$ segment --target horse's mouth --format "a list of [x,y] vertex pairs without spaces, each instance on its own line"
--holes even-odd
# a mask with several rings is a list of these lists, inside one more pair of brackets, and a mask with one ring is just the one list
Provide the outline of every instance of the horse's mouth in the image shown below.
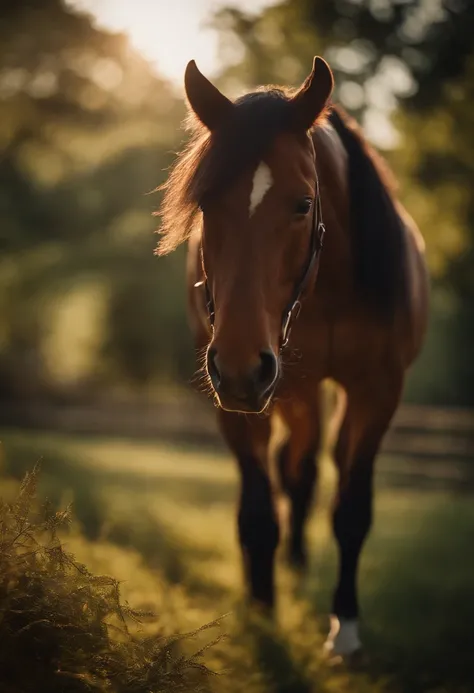
[[221,392],[215,393],[218,404],[224,411],[247,414],[263,414],[269,410],[276,388],[276,383],[265,392],[263,396],[256,395],[243,397],[238,397],[229,393]]
[[219,399],[219,405],[224,411],[236,413],[247,414],[259,415],[264,414],[267,410],[270,404],[271,398],[268,399],[264,404],[260,406],[245,402],[239,402],[238,400],[230,401],[224,401],[224,403],[220,397]]

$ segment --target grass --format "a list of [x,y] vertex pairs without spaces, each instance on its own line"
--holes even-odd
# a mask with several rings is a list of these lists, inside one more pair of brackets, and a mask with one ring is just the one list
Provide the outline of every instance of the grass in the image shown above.
[[68,549],[93,572],[108,573],[121,580],[121,591],[127,601],[141,609],[163,609],[169,631],[190,631],[231,611],[222,626],[229,636],[207,653],[206,664],[223,674],[210,680],[211,690],[219,693],[315,693],[357,691],[363,693],[466,693],[474,690],[472,655],[474,640],[474,504],[470,495],[410,488],[389,488],[383,482],[383,459],[376,497],[375,525],[365,548],[359,578],[363,614],[362,633],[367,646],[368,662],[358,670],[328,667],[321,655],[336,567],[336,553],[330,530],[328,509],[334,485],[332,465],[324,461],[318,501],[310,526],[312,560],[308,576],[298,580],[281,564],[278,569],[279,599],[277,622],[272,625],[249,616],[243,609],[240,565],[234,522],[238,479],[234,465],[226,454],[157,443],[5,431],[1,434],[4,471],[19,478],[42,456],[41,494],[47,495],[58,509],[71,501],[82,532],[67,535]]

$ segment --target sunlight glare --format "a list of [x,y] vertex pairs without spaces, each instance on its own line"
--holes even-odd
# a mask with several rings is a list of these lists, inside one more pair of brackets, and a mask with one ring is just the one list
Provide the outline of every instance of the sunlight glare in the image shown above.
[[274,4],[275,0],[235,0],[231,3],[225,0],[153,0],[73,0],[68,0],[75,8],[91,13],[96,19],[98,26],[109,30],[127,33],[136,49],[153,64],[159,73],[181,87],[185,66],[190,59],[195,59],[203,72],[210,76],[216,75],[220,71],[217,33],[205,24],[214,12],[229,4],[245,12],[257,13],[265,7]]

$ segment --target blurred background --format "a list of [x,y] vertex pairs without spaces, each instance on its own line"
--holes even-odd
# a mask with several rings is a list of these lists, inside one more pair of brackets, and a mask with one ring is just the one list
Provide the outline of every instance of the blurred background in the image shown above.
[[0,244],[0,402],[92,401],[119,396],[159,397],[165,389],[187,388],[195,367],[185,312],[182,251],[159,261],[153,254],[159,220],[151,215],[161,201],[154,189],[164,181],[167,169],[184,136],[180,126],[184,113],[182,85],[185,64],[191,58],[232,97],[261,83],[298,84],[306,77],[315,53],[326,56],[336,75],[336,99],[361,121],[367,135],[385,154],[398,176],[401,198],[420,226],[426,240],[433,285],[433,307],[427,347],[412,374],[404,397],[415,404],[474,406],[474,229],[474,133],[474,49],[472,43],[474,9],[468,0],[330,0],[281,2],[240,0],[229,8],[211,0],[181,0],[170,4],[140,0],[4,0],[0,20]]
[[[464,563],[469,539],[472,553],[474,518],[471,508],[474,406],[474,4],[467,0],[118,0],[2,0],[0,11],[0,425],[4,469],[17,476],[43,456],[45,488],[58,502],[69,493],[87,538],[96,541],[99,536],[136,550],[152,569],[163,570],[169,583],[188,584],[190,596],[209,601],[208,615],[216,615],[216,600],[240,585],[233,545],[233,515],[236,475],[227,453],[218,448],[211,408],[195,393],[193,348],[186,318],[184,270],[185,247],[161,260],[154,256],[160,194],[157,190],[183,141],[183,72],[190,58],[232,98],[262,83],[300,84],[310,70],[313,54],[327,58],[336,77],[335,99],[360,120],[366,134],[389,161],[399,181],[400,197],[424,233],[432,281],[432,308],[427,345],[409,377],[402,407],[387,440],[380,470],[382,527],[368,558],[368,578],[383,586],[384,570],[405,541],[410,547],[397,579],[400,595],[411,594],[419,629],[400,614],[395,598],[381,606],[381,595],[370,607],[379,618],[378,634],[405,652],[409,683],[399,690],[424,691],[428,669],[442,691],[466,685],[468,654],[462,658],[473,629],[458,636],[452,617],[464,611],[474,583],[474,565]],[[424,632],[424,613],[437,610],[437,627],[430,630],[425,670],[422,650],[410,661],[410,643]],[[457,671],[445,669],[434,653],[449,640],[458,660]],[[414,580],[412,558],[425,555],[423,579]],[[315,580],[310,593],[326,595],[330,582]],[[182,548],[190,526],[181,512],[184,507],[196,533]],[[407,541],[416,520],[418,546]],[[138,509],[149,502],[154,509],[137,519]],[[212,584],[201,574],[212,564]],[[269,690],[307,692],[301,687]],[[175,525],[169,540],[168,522]]]

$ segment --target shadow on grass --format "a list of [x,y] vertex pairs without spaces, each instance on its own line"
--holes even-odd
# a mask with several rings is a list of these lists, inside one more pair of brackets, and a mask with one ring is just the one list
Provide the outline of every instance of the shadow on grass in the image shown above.
[[107,540],[125,548],[132,548],[140,553],[146,565],[152,569],[158,569],[169,583],[183,585],[191,595],[196,594],[215,599],[223,597],[226,593],[226,589],[213,579],[212,573],[203,578],[195,574],[192,569],[193,565],[204,563],[210,564],[220,558],[219,552],[207,547],[199,546],[191,540],[187,540],[174,531],[171,525],[163,523],[157,516],[142,508],[128,516],[122,517],[114,523],[107,535]]
[[[170,584],[183,584],[189,592],[220,598],[225,590],[209,575],[208,580],[201,579],[190,570],[190,566],[220,558],[220,554],[213,549],[197,545],[192,539],[187,540],[174,531],[171,522],[164,523],[157,512],[150,512],[150,494],[157,490],[156,502],[151,507],[159,509],[160,499],[171,497],[179,504],[188,503],[208,508],[210,503],[230,499],[234,494],[232,483],[219,480],[215,482],[211,479],[173,479],[134,473],[133,468],[128,472],[115,473],[111,470],[85,468],[80,460],[55,446],[42,443],[40,493],[49,499],[55,509],[62,507],[66,499],[73,502],[73,513],[87,539],[94,541],[102,538],[124,548],[131,548],[140,553],[146,565],[152,569],[158,569]],[[38,444],[33,441],[16,441],[5,444],[6,452],[3,468],[6,474],[19,480],[33,467],[38,458]],[[114,503],[119,495],[126,497],[127,501],[117,509]]]
[[249,644],[254,653],[255,660],[264,677],[269,693],[313,693],[313,686],[302,667],[298,665],[291,653],[289,644],[286,638],[268,626],[253,624],[250,628],[249,636],[250,640]]
[[[232,663],[229,672],[234,680],[235,688],[228,688],[231,692],[249,689],[254,691],[251,681],[255,684],[255,674],[260,684],[258,690],[267,693],[314,693],[321,690],[315,687],[314,676],[309,676],[306,664],[297,654],[289,632],[280,628],[277,622],[249,605],[241,603],[233,614],[237,616],[236,627],[232,635],[233,642],[240,654],[238,660]],[[241,682],[241,688],[236,684],[237,679]],[[250,679],[246,681],[246,675],[250,673]]]
[[[20,479],[24,472],[32,467],[40,458],[42,462],[43,487],[47,487],[48,493],[54,490],[54,480],[62,487],[69,485],[77,489],[82,485],[93,496],[94,490],[113,487],[128,489],[131,493],[152,492],[156,489],[161,495],[168,496],[179,502],[189,503],[196,507],[208,508],[212,502],[225,503],[233,502],[236,496],[235,483],[231,478],[215,478],[210,475],[206,477],[191,475],[187,477],[180,474],[174,476],[170,471],[165,475],[136,471],[131,459],[129,469],[116,471],[111,467],[93,467],[87,457],[71,454],[61,440],[54,444],[43,440],[39,441],[28,437],[21,439],[15,436],[3,442],[5,453],[4,466],[8,474]],[[85,500],[80,493],[80,501]]]

